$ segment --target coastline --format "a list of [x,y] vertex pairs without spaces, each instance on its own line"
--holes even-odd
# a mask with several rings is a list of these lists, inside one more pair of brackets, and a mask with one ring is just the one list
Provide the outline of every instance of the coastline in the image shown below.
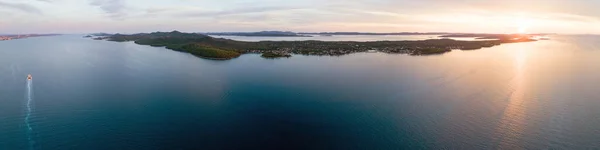
[[258,53],[267,58],[289,57],[293,54],[326,56],[338,56],[361,52],[374,51],[399,54],[407,54],[412,56],[435,55],[443,54],[455,50],[477,50],[483,48],[491,47],[503,44],[525,42],[532,42],[537,41],[526,36],[518,36],[510,35],[511,38],[501,38],[479,41],[464,41],[449,39],[435,39],[406,41],[370,41],[366,42],[348,41],[316,41],[312,40],[302,41],[270,41],[248,42],[212,37],[208,35],[193,33],[184,33],[176,31],[170,32],[163,32],[143,33],[127,35],[118,34],[107,36],[97,40],[105,40],[119,42],[133,41],[139,45],[146,45],[156,47],[164,47],[171,50],[189,53],[200,58],[216,60],[226,60],[235,58],[247,53]]

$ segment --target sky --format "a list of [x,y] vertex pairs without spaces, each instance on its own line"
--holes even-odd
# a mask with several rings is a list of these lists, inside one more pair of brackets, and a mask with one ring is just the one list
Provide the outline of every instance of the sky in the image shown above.
[[120,33],[130,33],[178,30],[188,32],[225,32],[229,31],[244,32],[271,30],[305,32],[331,32],[336,31],[351,32],[457,32],[480,33],[554,33],[577,34],[600,34],[600,9],[595,8],[600,5],[600,0],[428,0],[0,0],[0,33],[90,33],[97,32]]

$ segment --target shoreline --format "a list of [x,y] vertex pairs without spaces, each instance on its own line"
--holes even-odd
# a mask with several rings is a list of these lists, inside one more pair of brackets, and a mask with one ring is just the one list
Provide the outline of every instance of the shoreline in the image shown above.
[[286,56],[292,54],[327,56],[338,56],[361,52],[375,51],[384,53],[407,54],[413,56],[434,55],[443,54],[455,50],[476,50],[489,47],[497,46],[503,44],[538,41],[525,36],[514,37],[512,34],[510,38],[502,38],[489,40],[475,41],[465,41],[449,39],[408,40],[398,41],[369,41],[365,42],[351,41],[317,41],[313,40],[299,41],[265,41],[253,42],[239,41],[221,38],[217,38],[207,35],[192,33],[184,33],[176,31],[170,32],[163,32],[143,33],[127,35],[118,34],[107,36],[97,40],[106,40],[116,42],[123,42],[132,41],[139,45],[144,45],[156,47],[164,47],[171,50],[189,53],[200,58],[216,60],[226,60],[235,58],[247,53],[257,53],[266,56],[277,54],[276,55]]

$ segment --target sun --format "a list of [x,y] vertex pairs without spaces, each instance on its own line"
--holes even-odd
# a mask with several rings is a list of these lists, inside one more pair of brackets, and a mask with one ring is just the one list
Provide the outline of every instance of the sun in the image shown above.
[[525,34],[528,33],[528,30],[531,26],[531,20],[523,19],[519,19],[521,20],[518,20],[516,25],[517,29],[517,33],[521,34]]
[[527,33],[527,28],[529,27],[524,26],[520,26],[518,29],[518,33],[523,34]]

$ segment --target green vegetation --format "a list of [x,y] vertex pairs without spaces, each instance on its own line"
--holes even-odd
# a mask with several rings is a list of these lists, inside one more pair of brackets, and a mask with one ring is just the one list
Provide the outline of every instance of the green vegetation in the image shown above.
[[229,59],[238,57],[242,54],[233,49],[228,49],[224,47],[215,47],[207,44],[203,44],[203,42],[212,40],[210,39],[214,39],[208,36],[199,34],[191,33],[183,33],[176,31],[171,32],[157,32],[146,34],[147,33],[128,35],[116,34],[108,38],[109,41],[124,42],[129,41],[133,41],[137,44],[143,45],[147,45],[155,47],[165,47],[169,49],[182,52],[186,52],[200,57],[211,59]]
[[120,42],[133,41],[138,44],[159,47],[165,47],[172,50],[190,53],[196,56],[213,59],[228,59],[235,58],[242,54],[249,53],[262,53],[262,57],[266,58],[289,57],[293,54],[312,55],[324,55],[331,56],[344,55],[359,52],[366,52],[370,50],[375,50],[387,53],[396,53],[414,55],[421,55],[442,54],[450,51],[454,49],[467,50],[472,50],[495,46],[506,43],[525,42],[536,41],[528,38],[505,38],[492,40],[476,41],[460,41],[449,39],[438,39],[414,41],[380,41],[364,42],[342,41],[272,41],[250,42],[237,41],[219,38],[214,38],[206,35],[193,33],[185,33],[174,31],[172,32],[162,32],[144,33],[128,35],[117,34],[101,38],[106,40]]
[[168,48],[179,51],[188,52],[194,55],[207,58],[214,59],[229,59],[238,57],[242,54],[236,52],[224,50],[212,47],[199,44],[187,44],[176,48],[172,47],[168,47]]

